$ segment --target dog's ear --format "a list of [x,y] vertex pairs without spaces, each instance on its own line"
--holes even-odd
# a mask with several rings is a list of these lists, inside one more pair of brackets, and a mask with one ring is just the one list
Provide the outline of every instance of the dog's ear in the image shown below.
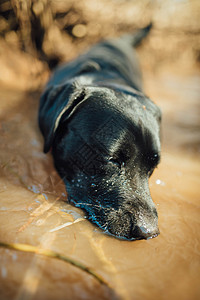
[[84,101],[85,97],[85,89],[75,83],[63,84],[65,85],[49,86],[46,90],[42,95],[40,100],[39,117],[39,126],[42,133],[45,141],[44,146],[44,152],[47,153],[50,149],[57,129],[61,121],[63,115],[65,115],[65,120],[69,118],[74,112],[79,105]]

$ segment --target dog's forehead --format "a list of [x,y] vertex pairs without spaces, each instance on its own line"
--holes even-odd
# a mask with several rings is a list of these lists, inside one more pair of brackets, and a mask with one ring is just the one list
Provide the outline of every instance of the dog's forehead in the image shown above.
[[86,94],[87,94],[87,99],[83,107],[79,111],[71,122],[72,127],[88,142],[95,141],[106,147],[117,149],[117,147],[123,146],[123,142],[124,140],[132,142],[137,139],[147,148],[148,147],[150,152],[159,152],[160,145],[159,138],[159,128],[158,123],[150,110],[145,106],[142,98],[137,98],[137,96],[125,95],[107,88],[90,87]]
[[96,102],[98,109],[94,111],[94,116],[100,113],[102,108],[103,117],[99,126],[105,132],[112,132],[114,137],[114,132],[118,132],[129,133],[136,138],[135,134],[136,135],[140,135],[144,141],[146,140],[145,144],[152,142],[159,148],[160,144],[159,132],[160,130],[159,123],[153,111],[156,106],[150,99],[141,96],[124,94],[120,92],[113,91],[109,89],[105,89],[103,93],[101,89],[98,91],[94,91],[91,96],[93,99],[101,98],[99,103]]

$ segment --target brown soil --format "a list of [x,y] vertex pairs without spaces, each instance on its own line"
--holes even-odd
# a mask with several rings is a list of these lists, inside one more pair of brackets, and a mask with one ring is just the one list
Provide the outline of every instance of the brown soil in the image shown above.
[[[0,2],[0,138],[0,242],[15,243],[24,243],[46,249],[50,249],[78,260],[97,272],[110,284],[114,292],[99,283],[91,276],[65,262],[33,254],[0,248],[0,300],[27,299],[71,299],[116,299],[117,295],[124,299],[134,300],[169,299],[195,300],[200,298],[199,276],[200,272],[200,191],[199,187],[200,167],[200,121],[199,117],[200,99],[200,74],[199,70],[200,42],[200,1],[146,1],[111,0],[65,1],[21,1],[21,6],[17,7],[17,0]],[[89,46],[102,38],[119,35],[145,25],[153,19],[154,27],[151,33],[138,50],[144,77],[145,89],[147,93],[161,108],[163,113],[162,142],[162,162],[149,181],[152,197],[158,208],[160,236],[151,240],[131,242],[121,241],[107,236],[85,219],[82,212],[68,204],[65,188],[54,168],[51,156],[43,154],[43,141],[37,125],[37,116],[40,93],[50,73],[50,68],[64,60],[68,61]],[[80,222],[68,225],[79,217]],[[57,227],[67,223],[63,228]]]

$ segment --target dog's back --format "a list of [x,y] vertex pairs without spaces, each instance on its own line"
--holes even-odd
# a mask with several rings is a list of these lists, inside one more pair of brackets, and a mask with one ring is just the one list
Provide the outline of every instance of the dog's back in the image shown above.
[[[84,86],[92,83],[97,84],[103,81],[107,82],[113,79],[116,83],[116,79],[120,83],[127,84],[140,91],[142,91],[142,78],[137,56],[133,48],[137,47],[150,31],[152,26],[151,24],[146,27],[138,31],[134,34],[126,34],[119,38],[106,40],[93,46],[89,51],[82,55],[76,60],[57,68],[48,84],[48,87],[54,85],[61,84],[73,78],[79,79]],[[83,73],[84,77],[80,77]],[[88,76],[85,76],[87,72]]]

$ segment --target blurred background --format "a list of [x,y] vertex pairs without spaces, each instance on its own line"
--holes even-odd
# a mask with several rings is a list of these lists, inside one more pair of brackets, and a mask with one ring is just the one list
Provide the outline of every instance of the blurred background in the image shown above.
[[[200,6],[200,0],[30,0],[0,0],[0,300],[46,300],[117,299],[117,295],[124,300],[200,300],[200,191],[199,187],[200,169]],[[161,163],[150,179],[150,191],[158,211],[160,235],[155,239],[131,242],[119,240],[106,235],[85,219],[83,212],[67,203],[67,194],[64,184],[55,171],[51,154],[43,154],[43,139],[38,128],[38,109],[40,95],[53,69],[60,63],[71,60],[95,43],[104,38],[115,37],[147,25],[152,20],[153,29],[137,50],[143,74],[145,92],[161,109],[163,114],[162,127],[162,155]],[[67,263],[33,253],[18,252],[2,248],[2,243],[24,243],[40,249],[48,249],[70,257],[93,269],[107,281],[113,290],[101,284],[93,277]]]
[[146,68],[155,72],[166,66],[180,69],[199,67],[200,55],[200,2],[196,0],[114,0],[101,0],[97,1],[91,0],[84,1],[64,0],[0,0],[0,82],[11,83],[17,86],[24,86],[30,89],[36,89],[41,83],[41,77],[52,68],[62,61],[69,61],[89,46],[104,38],[118,36],[123,33],[134,31],[137,27],[142,27],[152,21],[154,25],[150,38],[145,42],[141,52],[143,57],[142,61]]

